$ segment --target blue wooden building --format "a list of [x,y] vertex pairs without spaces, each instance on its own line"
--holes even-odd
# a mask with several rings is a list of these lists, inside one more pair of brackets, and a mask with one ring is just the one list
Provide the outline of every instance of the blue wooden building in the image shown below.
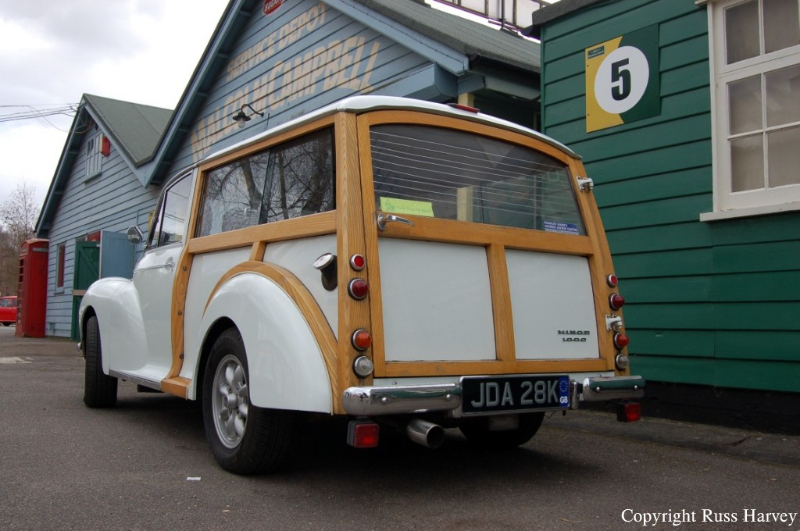
[[[475,105],[484,111],[528,126],[536,126],[539,92],[539,44],[505,29],[492,28],[432,8],[417,0],[231,0],[174,112],[86,95],[74,122],[37,225],[37,236],[50,239],[47,335],[74,336],[74,312],[82,292],[96,277],[130,276],[135,258],[135,250],[123,241],[126,228],[136,223],[145,231],[162,183],[180,169],[200,161],[208,154],[352,94],[378,94]],[[241,113],[249,119],[240,126],[234,118]]]

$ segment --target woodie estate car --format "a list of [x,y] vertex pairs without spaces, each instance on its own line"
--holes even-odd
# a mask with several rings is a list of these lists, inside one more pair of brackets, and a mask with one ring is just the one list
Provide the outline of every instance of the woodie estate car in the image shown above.
[[[379,444],[381,426],[401,426],[411,439],[432,448],[443,443],[445,427],[458,427],[472,443],[499,448],[520,445],[536,434],[545,413],[576,409],[581,401],[626,399],[621,418],[635,421],[645,381],[629,374],[621,309],[623,305],[593,193],[580,160],[570,149],[534,131],[464,108],[399,98],[362,96],[343,100],[212,155],[166,184],[132,280],[108,277],[91,285],[81,303],[82,347],[86,358],[85,403],[92,408],[115,404],[119,379],[202,403],[205,430],[213,455],[226,470],[246,474],[262,472],[285,463],[299,421],[317,414],[349,417],[348,444],[364,448]],[[128,233],[135,244],[144,237],[135,226]]]

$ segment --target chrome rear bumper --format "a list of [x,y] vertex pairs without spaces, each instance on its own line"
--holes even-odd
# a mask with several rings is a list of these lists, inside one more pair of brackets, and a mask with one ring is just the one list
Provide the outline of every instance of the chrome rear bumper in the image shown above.
[[[342,397],[342,404],[348,414],[356,416],[372,416],[421,413],[428,412],[448,412],[455,417],[461,417],[462,388],[459,383],[374,387],[352,387],[345,390]],[[645,379],[639,376],[622,376],[618,377],[589,377],[580,382],[570,380],[571,400],[569,409],[578,409],[578,404],[581,400],[589,402],[640,398],[644,395]]]

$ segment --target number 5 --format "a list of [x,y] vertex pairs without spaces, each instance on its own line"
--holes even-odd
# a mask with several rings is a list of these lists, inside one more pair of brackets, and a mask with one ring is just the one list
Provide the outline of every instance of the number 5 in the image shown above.
[[629,59],[625,58],[611,64],[612,96],[614,100],[619,101],[625,100],[631,93],[631,74],[629,68],[625,68],[629,63]]

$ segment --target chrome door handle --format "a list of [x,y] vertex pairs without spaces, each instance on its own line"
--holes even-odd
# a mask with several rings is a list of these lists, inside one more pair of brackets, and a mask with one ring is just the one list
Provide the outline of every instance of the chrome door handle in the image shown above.
[[377,217],[377,223],[379,230],[383,231],[388,223],[393,222],[397,222],[405,224],[413,227],[415,224],[411,221],[403,217],[392,214],[385,214],[382,212],[378,212]]
[[166,263],[162,266],[169,271],[173,270],[175,267],[175,263],[172,257],[171,257],[165,262]]

